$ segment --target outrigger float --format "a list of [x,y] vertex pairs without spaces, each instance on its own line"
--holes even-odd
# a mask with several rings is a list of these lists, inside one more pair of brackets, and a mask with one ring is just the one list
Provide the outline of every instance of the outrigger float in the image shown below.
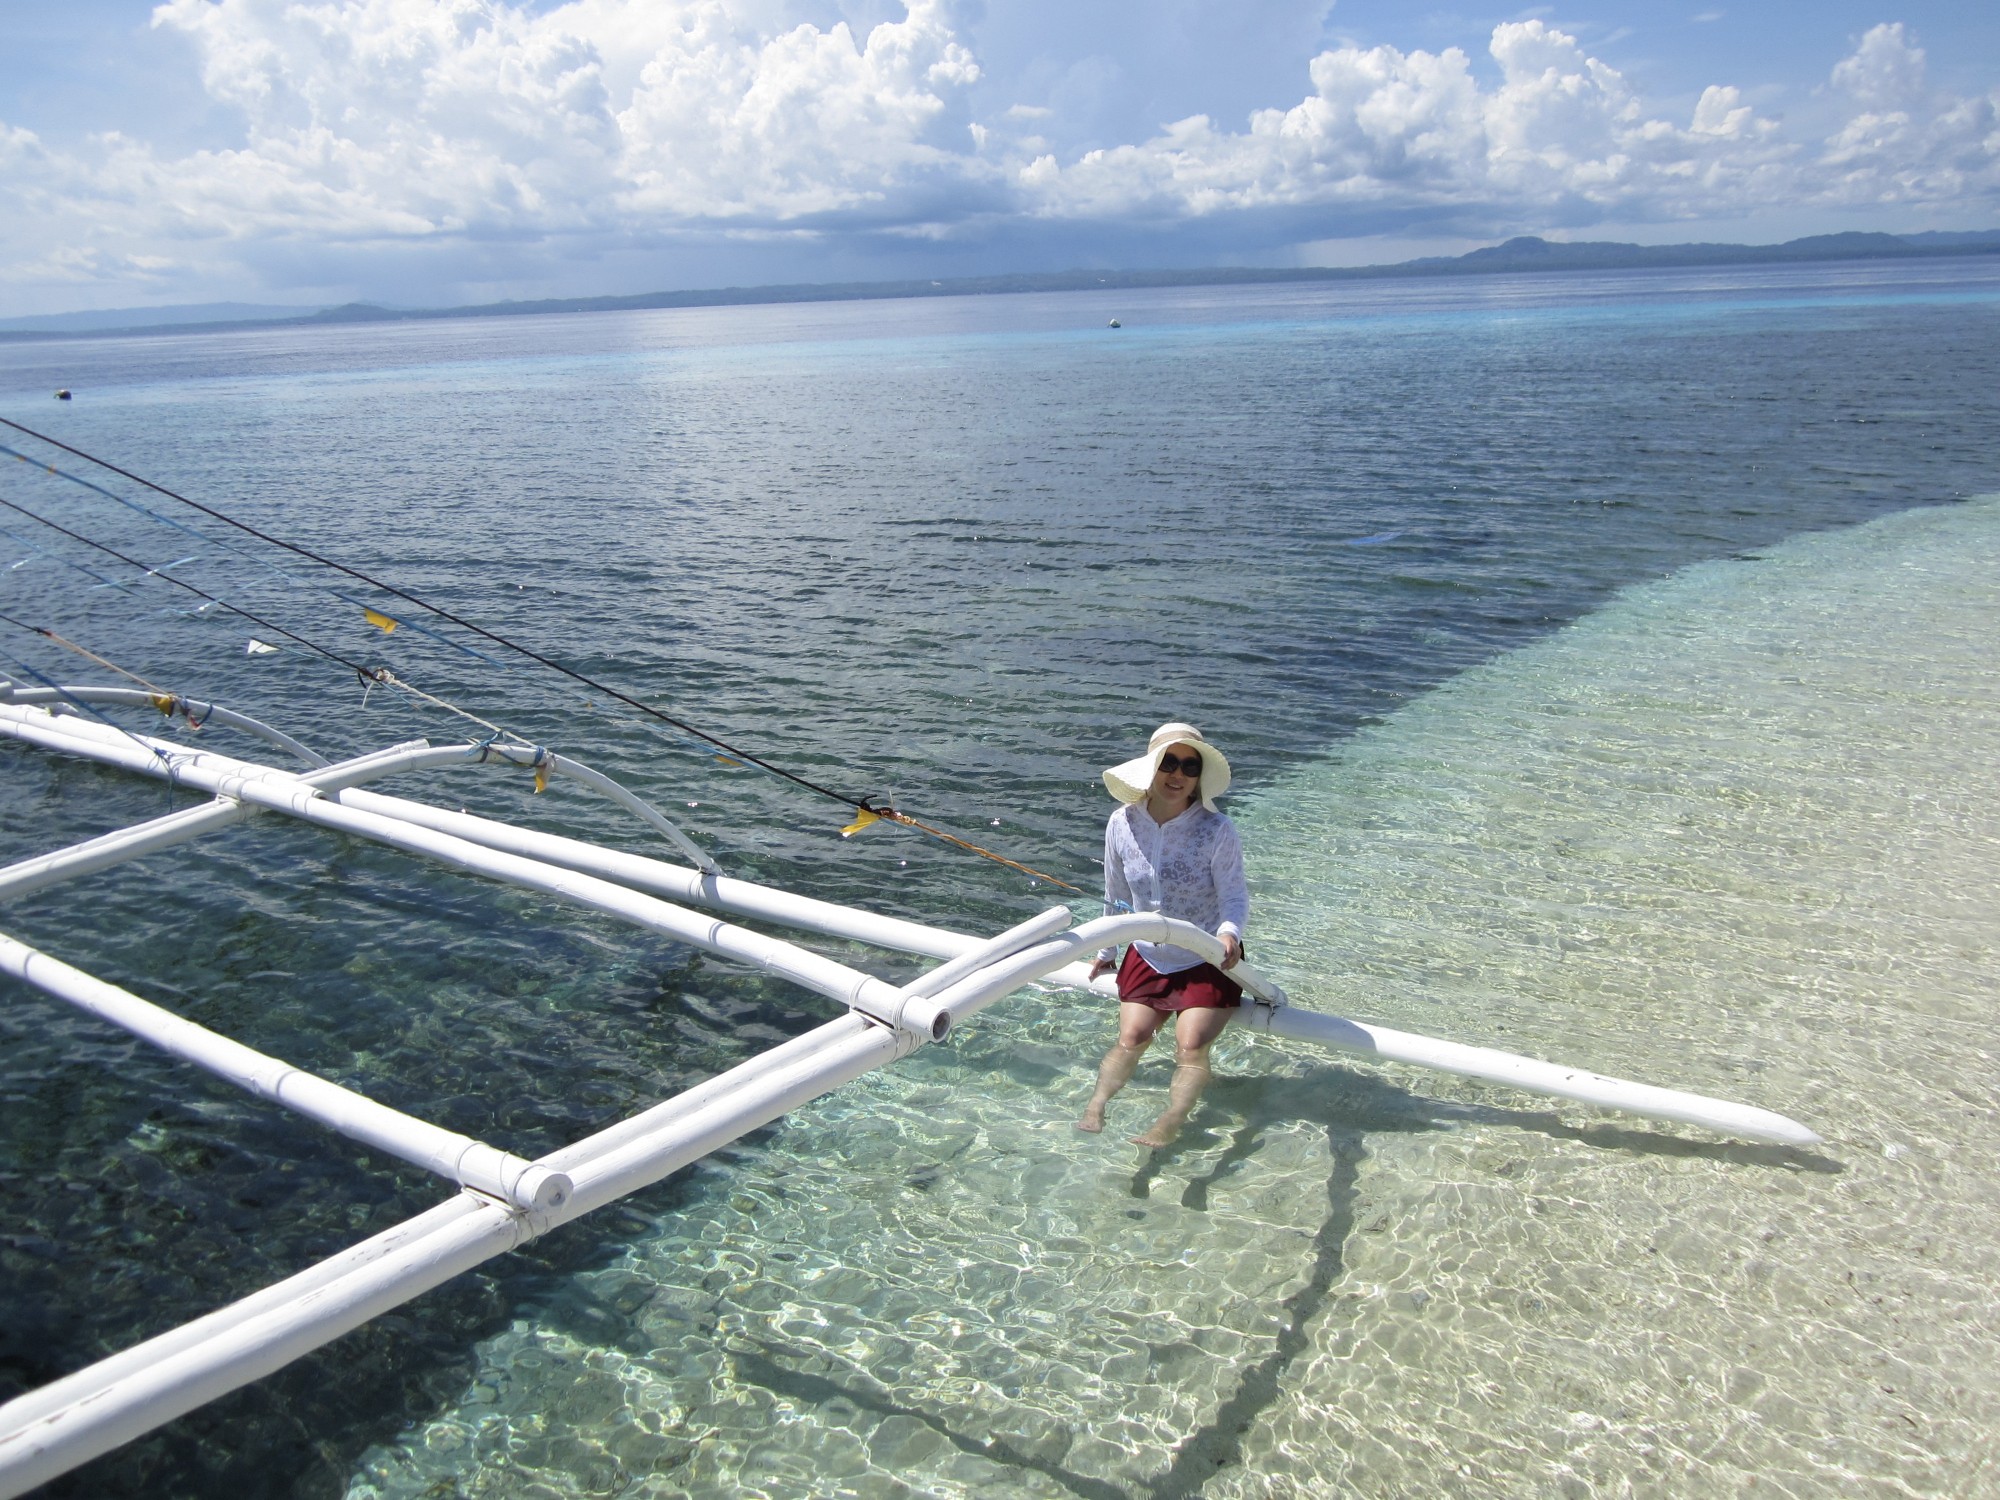
[[[0,1497],[16,1496],[278,1368],[474,1266],[653,1183],[782,1115],[948,1034],[988,1005],[1033,982],[1092,988],[1087,964],[1098,947],[1140,940],[1174,943],[1218,962],[1221,944],[1192,925],[1150,914],[1113,915],[1074,926],[1070,910],[1057,906],[986,940],[730,878],[658,811],[607,777],[545,749],[506,740],[439,746],[420,739],[335,764],[256,719],[209,704],[119,687],[25,687],[0,680],[0,734],[24,743],[169,780],[213,800],[0,869],[0,902],[173,847],[261,812],[283,814],[599,911],[790,980],[846,1007],[846,1014],[537,1161],[435,1126],[213,1032],[2,934],[0,970],[246,1090],[446,1179],[460,1190],[434,1207],[270,1287],[0,1406]],[[1247,992],[1241,1020],[1261,1032],[1760,1142],[1806,1147],[1821,1139],[1804,1125],[1769,1111],[1291,1007],[1279,987],[1244,961],[1233,971]],[[389,776],[484,761],[572,779],[620,802],[691,862],[679,865],[364,789]],[[261,738],[306,766],[288,771],[120,729],[87,706],[154,708]],[[717,916],[717,912],[942,961],[902,986]]]

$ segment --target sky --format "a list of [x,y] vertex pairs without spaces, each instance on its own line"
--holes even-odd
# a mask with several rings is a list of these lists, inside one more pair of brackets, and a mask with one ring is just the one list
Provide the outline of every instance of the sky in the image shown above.
[[0,317],[226,300],[316,306],[355,300],[414,306],[720,286],[1108,267],[1366,264],[1462,250],[1522,233],[1569,239],[1772,241],[1840,229],[2000,229],[2000,7],[1991,0],[1608,0],[1496,10],[1378,0],[228,0],[0,0]]

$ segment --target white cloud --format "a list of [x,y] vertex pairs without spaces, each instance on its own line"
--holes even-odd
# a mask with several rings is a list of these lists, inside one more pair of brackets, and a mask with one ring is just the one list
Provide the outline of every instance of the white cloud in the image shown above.
[[303,0],[167,0],[154,23],[192,44],[208,96],[236,112],[241,132],[230,148],[171,154],[116,134],[61,144],[0,121],[0,279],[21,286],[102,283],[247,291],[267,269],[274,280],[366,279],[354,266],[480,263],[493,283],[558,260],[697,234],[806,238],[858,233],[976,237],[995,224],[1216,226],[1253,247],[1428,223],[1495,235],[1595,221],[1749,220],[1773,207],[1950,204],[1984,214],[2000,201],[2000,95],[1949,97],[1928,86],[1923,52],[1899,23],[1873,27],[1831,72],[1829,96],[1849,112],[1826,142],[1792,141],[1732,83],[1710,85],[1684,119],[1648,106],[1619,71],[1543,19],[1506,22],[1490,34],[1490,69],[1461,51],[1338,46],[1308,60],[1309,93],[1290,107],[1255,110],[1240,130],[1194,114],[1145,139],[1064,158],[1038,132],[1061,137],[1050,107],[995,101],[979,114],[981,70],[944,0],[909,0],[900,17],[858,33],[821,0]]
[[1833,72],[1833,83],[1860,106],[1841,132],[1816,152],[1784,139],[1778,122],[1760,116],[1733,84],[1707,87],[1684,126],[1647,110],[1618,71],[1584,51],[1576,39],[1538,19],[1496,26],[1488,49],[1500,75],[1497,86],[1482,87],[1465,52],[1345,47],[1323,52],[1309,64],[1314,92],[1291,109],[1259,111],[1242,134],[1221,130],[1204,115],[1179,121],[1144,143],[1089,153],[1065,166],[1043,157],[1020,177],[1035,211],[1051,217],[1185,219],[1259,210],[1323,211],[1334,221],[1344,208],[1417,214],[1450,208],[1461,221],[1505,229],[1612,217],[1627,222],[1750,217],[1777,204],[1862,207],[2000,199],[2000,94],[1968,99],[1936,95],[1925,88],[1923,57],[1898,24],[1875,27]]
[[1044,170],[1044,213],[1100,216],[1133,213],[1208,215],[1235,209],[1373,204],[1421,208],[1453,204],[1496,221],[1556,210],[1671,216],[1709,211],[1731,195],[1747,201],[1793,152],[1732,87],[1710,87],[1685,128],[1647,115],[1620,74],[1540,19],[1497,26],[1489,48],[1501,75],[1497,88],[1482,89],[1466,53],[1347,47],[1321,53],[1309,66],[1314,93],[1289,110],[1258,112],[1244,135],[1219,131],[1203,116],[1177,123],[1151,142],[1086,156],[1051,181]]
[[1870,108],[1893,108],[1919,100],[1924,90],[1925,53],[1908,41],[1901,23],[1877,25],[1865,34],[1855,53],[1834,67],[1831,82]]
[[[605,227],[635,216],[770,223],[894,201],[899,188],[950,161],[968,132],[958,98],[979,73],[968,51],[954,39],[939,0],[913,0],[905,18],[857,38],[846,25],[787,24],[783,11],[703,0],[581,0],[540,13],[480,0],[361,0],[313,5],[286,0],[172,0],[155,11],[156,24],[182,29],[199,44],[209,93],[245,111],[251,152],[333,208],[356,195],[412,230],[496,233]],[[187,164],[210,191],[228,194],[248,163],[226,156]],[[365,212],[352,224],[363,235],[381,232],[381,221]]]
[[[837,20],[821,29],[779,5],[707,0],[579,0],[542,11],[484,0],[168,0],[153,19],[194,43],[208,95],[242,114],[239,146],[166,158],[119,136],[99,136],[57,152],[31,132],[0,124],[0,247],[0,275],[19,284],[87,278],[145,280],[229,264],[237,255],[328,254],[565,238],[593,246],[699,224],[772,230],[851,214],[872,222],[920,223],[981,188],[964,94],[979,72],[937,0],[912,0],[904,17],[858,36]],[[56,256],[29,253],[29,231],[70,247]],[[141,252],[166,265],[140,271]]]
[[1910,42],[1900,24],[1877,25],[1865,35],[1854,54],[1833,69],[1831,82],[1863,106],[1827,143],[1817,162],[1821,195],[1842,202],[1892,204],[2000,200],[2000,88],[1981,96],[1960,99],[1931,92],[1925,84],[1925,53]]

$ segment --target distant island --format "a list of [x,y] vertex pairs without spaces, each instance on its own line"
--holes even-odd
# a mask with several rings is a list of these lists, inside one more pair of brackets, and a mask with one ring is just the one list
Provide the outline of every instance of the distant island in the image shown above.
[[1524,236],[1454,257],[1430,257],[1377,266],[1273,268],[1241,267],[1126,271],[1094,269],[939,279],[773,285],[505,302],[432,309],[399,309],[358,302],[292,316],[265,307],[250,317],[214,317],[214,305],[187,308],[188,321],[162,321],[176,310],[134,311],[127,326],[105,326],[113,314],[80,314],[0,321],[0,340],[61,339],[372,322],[837,301],[879,300],[1080,290],[1347,281],[1576,271],[1923,258],[2000,254],[2000,230],[1908,234],[1849,232],[1811,236],[1772,245],[1705,243],[1653,246],[1604,241],[1556,242]]

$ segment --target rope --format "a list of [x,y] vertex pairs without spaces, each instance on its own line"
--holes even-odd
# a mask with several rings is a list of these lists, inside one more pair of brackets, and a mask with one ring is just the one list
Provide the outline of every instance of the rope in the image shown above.
[[[40,463],[9,445],[0,442],[0,453],[39,467],[52,476],[68,481],[161,524],[195,538],[210,546],[217,546],[276,574],[278,578],[294,589],[311,587],[265,558],[223,540],[216,539],[78,475],[54,465]],[[456,651],[492,666],[502,666],[499,662],[438,632],[417,623],[409,622],[409,628]],[[369,605],[337,590],[328,589],[335,597],[369,613]],[[30,429],[9,422],[5,425],[16,427],[32,436],[41,437]],[[101,580],[106,586],[123,588],[127,586],[112,580]],[[163,566],[171,568],[194,559],[185,558]],[[100,462],[77,450],[67,449],[92,462]],[[173,491],[160,491],[171,496]],[[57,447],[67,446],[56,442]],[[53,439],[41,439],[54,443]],[[124,470],[113,470],[122,474]],[[142,484],[148,481],[138,480]]]
[[[177,771],[174,759],[156,746],[151,745],[90,705],[65,691],[61,685],[20,660],[10,655],[5,658],[16,668],[55,693],[74,710],[108,726],[159,760],[165,768],[171,806],[172,793],[177,784]],[[0,621],[80,650],[47,629],[30,625],[0,612]],[[113,666],[112,670],[123,671]]]
[[[519,655],[657,721],[665,723],[735,759],[866,815],[846,831],[856,831],[879,818],[895,822],[1066,890],[1079,892],[1081,888],[915,819],[890,807],[846,794],[766,760],[533,649],[363,571],[266,532],[117,465],[8,418],[0,417],[0,424],[182,504],[229,527],[363,583]],[[66,475],[52,465],[42,465],[52,474],[66,477],[151,516],[152,512],[81,478]],[[165,523],[200,536],[189,528],[158,516]],[[25,459],[14,449],[0,444],[0,450]]]
[[274,633],[282,635],[309,650],[350,669],[366,679],[375,669],[364,666],[260,616],[209,593],[182,579],[146,568],[145,564],[1,496],[0,505],[82,544],[146,572]]
[[875,811],[877,817],[916,829],[933,837],[1065,890],[1087,895],[1082,888],[920,821],[906,814],[887,807]]
[[468,720],[492,732],[489,744],[495,739],[508,738],[526,745],[530,743],[523,736],[424,691],[398,677],[386,667],[376,669],[373,681],[394,687],[426,703]]
[[[157,700],[173,700],[176,696],[139,675],[130,671],[76,643],[68,640],[50,629],[29,626],[57,645],[73,652],[145,688]],[[9,617],[9,623],[20,624]]]
[[[1,505],[133,567],[145,568],[142,577],[159,577],[270,632],[284,636],[308,650],[353,671],[364,685],[364,707],[374,684],[384,683],[497,732],[526,740],[397,678],[387,668],[364,666],[324,646],[156,568],[149,568],[120,552],[0,496]],[[148,691],[171,701],[175,696],[43,628],[21,624],[21,628],[33,630],[146,687]],[[199,729],[200,725],[190,717],[189,726]]]

